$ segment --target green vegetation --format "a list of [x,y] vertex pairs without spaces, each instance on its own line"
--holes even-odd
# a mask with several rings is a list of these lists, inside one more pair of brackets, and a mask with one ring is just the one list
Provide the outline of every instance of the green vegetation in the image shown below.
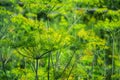
[[0,0],[0,80],[120,80],[120,0]]

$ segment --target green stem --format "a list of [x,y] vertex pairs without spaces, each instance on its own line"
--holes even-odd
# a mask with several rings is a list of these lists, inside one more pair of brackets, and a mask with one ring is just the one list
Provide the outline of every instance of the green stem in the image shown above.
[[48,53],[48,80],[50,80],[50,53]]
[[38,59],[34,60],[36,61],[35,66],[36,64],[35,71],[35,80],[39,80],[38,73]]

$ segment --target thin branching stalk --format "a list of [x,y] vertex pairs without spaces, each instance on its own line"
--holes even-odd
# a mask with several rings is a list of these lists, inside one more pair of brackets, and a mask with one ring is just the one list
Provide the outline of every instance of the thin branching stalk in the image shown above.
[[[115,50],[114,44],[115,46],[114,42],[115,43],[114,37],[114,33],[113,32],[112,39],[113,40],[112,47],[112,76],[114,73],[114,51],[115,53],[114,49]],[[113,79],[112,78],[112,80],[113,80]]]
[[61,77],[62,77],[64,73],[70,64],[73,58],[75,53],[73,53],[70,59],[62,72],[60,76]]
[[73,64],[71,69],[68,75],[68,76],[67,80],[69,80],[69,78],[71,74],[73,69],[74,69],[75,63],[74,61],[74,64]]

